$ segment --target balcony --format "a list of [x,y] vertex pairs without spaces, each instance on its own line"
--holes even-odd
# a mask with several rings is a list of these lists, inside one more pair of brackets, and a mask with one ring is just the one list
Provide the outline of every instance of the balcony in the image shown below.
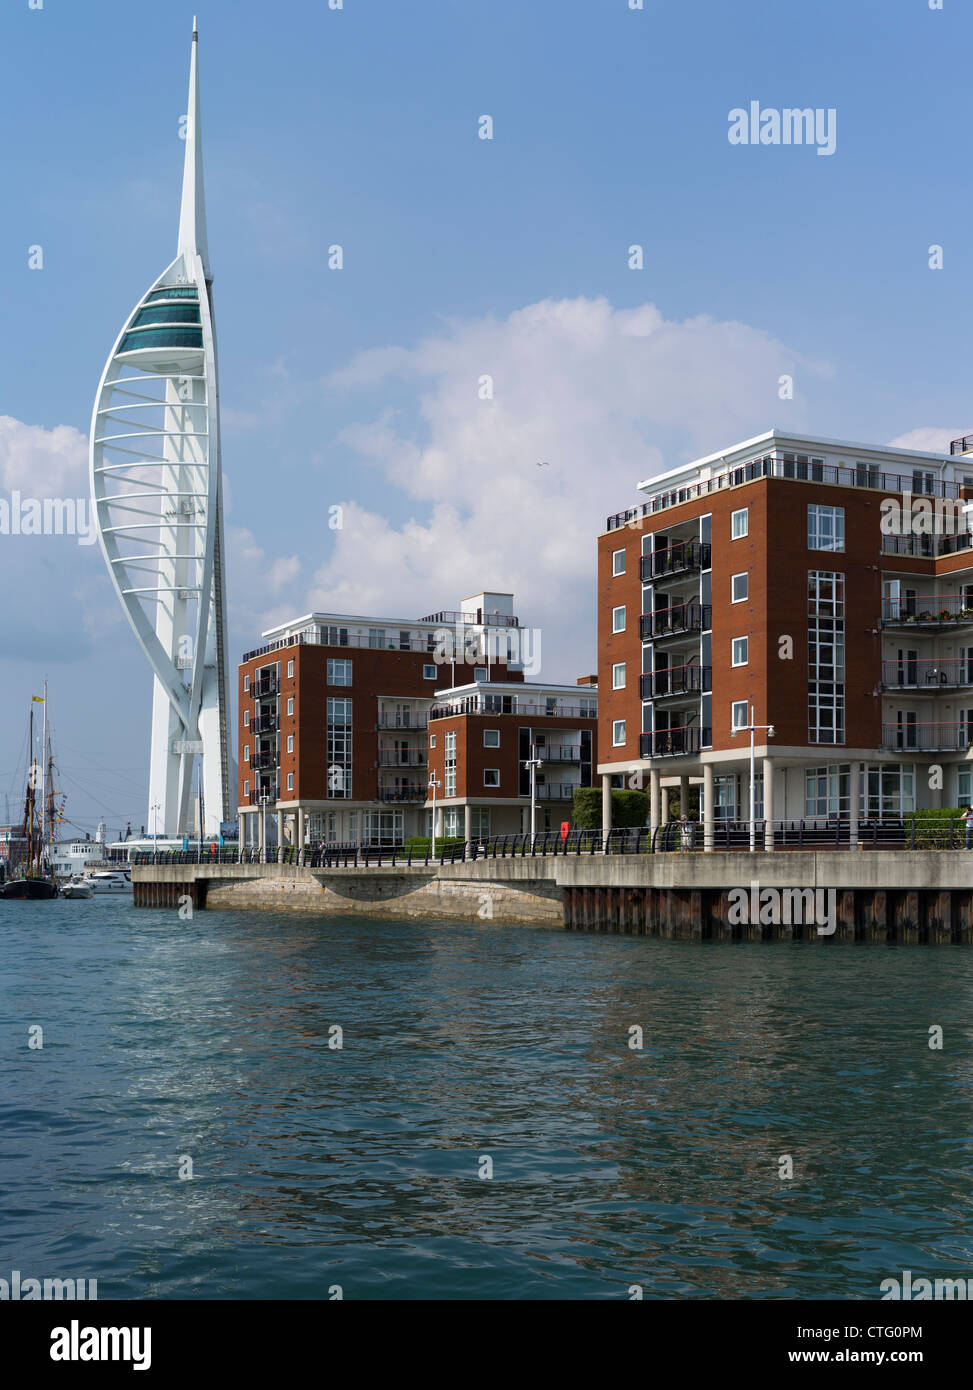
[[262,714],[251,720],[249,727],[250,731],[257,734],[265,733],[276,732],[279,727],[279,718],[277,714]]
[[692,573],[711,567],[711,544],[694,541],[682,541],[641,557],[641,580],[658,580]]
[[574,794],[581,784],[563,783],[538,783],[536,789],[536,799],[541,802],[548,801],[566,801],[573,800]]
[[254,682],[251,687],[250,693],[253,698],[257,700],[277,696],[279,693],[279,682],[276,677],[271,677],[260,681]]
[[701,746],[699,725],[693,725],[655,731],[654,733],[644,733],[640,735],[640,757],[646,759],[670,756],[679,756],[698,753]]
[[640,632],[643,640],[660,640],[705,631],[711,627],[711,605],[702,605],[693,601],[658,610],[640,617]]
[[661,670],[640,677],[640,696],[643,700],[660,699],[688,694],[698,694],[712,689],[711,667],[703,667],[697,664],[690,664]]
[[969,550],[973,545],[973,533],[966,531],[959,531],[955,534],[902,536],[883,535],[880,553],[884,556],[906,556],[912,558],[932,559]]
[[425,767],[427,763],[427,751],[423,748],[394,751],[380,751],[376,765],[377,768],[400,767]]
[[519,618],[513,616],[476,609],[466,612],[454,610],[441,610],[418,620],[425,623],[434,623],[453,626],[462,625],[507,628],[519,628]]
[[973,595],[942,594],[930,593],[887,598],[882,599],[882,626],[934,629],[939,628],[954,628],[973,624]]
[[390,714],[386,715],[379,715],[374,727],[378,731],[396,730],[411,731],[418,731],[428,729],[428,715],[425,711],[407,716]]
[[580,763],[582,759],[580,746],[574,745],[549,745],[535,744],[537,756],[547,763]]
[[883,725],[883,738],[882,745],[884,749],[899,752],[946,752],[957,751],[966,752],[973,744],[973,720],[947,723],[908,723]]
[[949,658],[945,659],[923,659],[882,662],[882,684],[888,689],[911,689],[928,693],[935,693],[939,690],[973,685],[973,661],[965,658]]
[[428,788],[424,783],[416,783],[393,787],[385,787],[381,786],[378,788],[377,799],[382,802],[414,803],[426,801]]
[[973,435],[958,438],[950,442],[950,447],[949,451],[951,456],[962,455],[973,450]]
[[251,790],[248,796],[249,805],[261,805],[264,797],[266,797],[268,804],[275,803],[279,798],[279,787],[275,786],[263,786]]
[[250,761],[250,766],[254,771],[268,770],[274,768],[278,765],[278,755],[274,752],[260,752],[254,754]]

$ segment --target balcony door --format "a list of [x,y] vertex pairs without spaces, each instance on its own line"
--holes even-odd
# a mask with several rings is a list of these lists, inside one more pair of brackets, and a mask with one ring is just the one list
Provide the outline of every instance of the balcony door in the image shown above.
[[917,749],[917,717],[915,712],[908,712],[898,711],[897,716],[897,747],[901,749]]
[[915,686],[918,682],[918,651],[913,649],[898,649],[897,656],[897,682],[899,686],[906,685]]

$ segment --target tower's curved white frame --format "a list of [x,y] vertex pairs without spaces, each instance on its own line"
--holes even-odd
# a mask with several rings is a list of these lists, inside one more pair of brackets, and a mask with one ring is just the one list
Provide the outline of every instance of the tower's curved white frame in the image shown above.
[[93,507],[100,544],[116,593],[154,673],[148,829],[170,836],[191,834],[194,822],[194,773],[200,758],[205,834],[217,834],[221,822],[230,820],[235,771],[228,749],[220,438],[217,363],[203,191],[196,26],[194,21],[178,255],[134,307],[111,351],[95,398],[90,439],[90,477]]

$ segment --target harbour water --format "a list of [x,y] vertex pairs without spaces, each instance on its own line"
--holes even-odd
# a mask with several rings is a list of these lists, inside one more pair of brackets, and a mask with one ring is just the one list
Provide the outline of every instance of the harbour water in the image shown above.
[[[973,961],[967,951],[824,943],[694,943],[466,924],[322,919],[296,914],[155,911],[98,900],[0,906],[0,1276],[97,1278],[99,1298],[326,1298],[337,1285],[345,1298],[628,1298],[634,1284],[648,1297],[878,1298],[880,1281],[908,1269],[927,1277],[973,1277],[973,1073],[970,1019]],[[943,1050],[928,1047],[931,1026],[943,1027]],[[793,1178],[779,1177],[782,1155],[792,1157]],[[40,1025],[43,1048],[27,1045]]]

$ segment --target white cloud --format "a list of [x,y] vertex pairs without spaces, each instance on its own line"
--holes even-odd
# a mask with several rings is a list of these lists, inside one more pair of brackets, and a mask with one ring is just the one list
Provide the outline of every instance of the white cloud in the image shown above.
[[903,449],[948,454],[950,442],[963,434],[962,430],[931,427],[916,428],[891,440],[889,446]]
[[[636,482],[680,461],[687,444],[696,455],[760,432],[786,415],[788,427],[805,426],[802,398],[780,405],[779,376],[827,375],[828,367],[806,361],[769,334],[740,323],[705,318],[668,322],[653,305],[617,310],[604,298],[537,302],[505,318],[451,324],[411,349],[388,347],[360,355],[328,381],[331,388],[378,390],[398,378],[420,389],[418,427],[411,429],[389,408],[344,430],[341,438],[415,505],[416,514],[399,526],[356,502],[347,502],[332,554],[316,572],[307,607],[394,616],[418,615],[484,589],[514,590],[521,620],[544,629],[544,678],[570,678],[594,665],[595,535],[604,528],[606,515],[636,502]],[[479,400],[480,381],[492,377],[494,399]]]
[[62,425],[49,430],[42,427],[29,425],[5,415],[0,417],[0,485],[6,491],[17,489],[26,495],[37,497],[88,497],[88,439],[72,426]]

